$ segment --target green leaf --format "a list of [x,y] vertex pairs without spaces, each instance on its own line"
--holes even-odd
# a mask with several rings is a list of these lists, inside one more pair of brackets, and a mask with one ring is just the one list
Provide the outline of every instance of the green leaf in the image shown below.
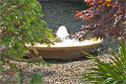
[[19,75],[20,79],[20,84],[23,84],[23,79],[25,75],[25,73],[20,69]]
[[46,62],[42,59],[41,58],[41,63],[40,64],[49,66],[51,65],[47,62]]
[[2,64],[1,66],[0,64],[0,70],[4,69],[3,68]]
[[125,54],[126,52],[126,47],[124,43],[125,42],[121,42],[119,43],[119,47],[118,51],[120,52],[115,51],[113,52],[112,53],[111,61],[108,63],[102,61],[96,57],[87,53],[83,51],[82,52],[90,57],[94,59],[97,64],[96,63],[96,68],[92,68],[88,70],[92,71],[84,75],[84,78],[91,83],[96,84],[126,84],[126,60]]
[[110,83],[112,83],[110,82],[114,80],[112,78],[108,78],[106,79],[100,83],[102,84],[106,84]]
[[20,4],[24,5],[25,4],[25,0],[19,0],[20,2]]
[[11,0],[12,2],[16,2],[18,0]]
[[6,2],[3,2],[5,3],[2,3],[1,7],[4,7],[8,5],[10,3]]
[[[48,44],[51,43],[53,43],[46,39],[48,39],[52,38],[52,34],[50,30],[49,30],[47,25],[45,21],[43,21],[41,17],[43,17],[42,11],[40,3],[36,0],[1,0],[0,3],[0,31],[2,31],[1,34],[0,41],[0,45],[4,45],[5,47],[5,51],[7,52],[0,52],[5,54],[2,57],[1,55],[0,62],[1,60],[2,64],[6,64],[14,70],[20,72],[19,75],[20,77],[20,83],[23,83],[23,76],[26,74],[22,72],[19,71],[21,71],[19,67],[18,67],[12,63],[11,62],[7,63],[6,59],[10,60],[21,60],[22,62],[22,57],[26,54],[27,48],[23,45],[28,44],[33,44],[36,42]],[[50,65],[41,59],[35,58],[29,61],[25,61],[25,62],[30,63],[35,63],[39,65],[41,64],[46,65]],[[39,84],[40,80],[41,82],[41,77],[38,77],[40,76],[34,74],[32,77],[31,83],[35,84]],[[38,52],[36,51],[35,51],[36,53]],[[38,79],[35,79],[36,78]]]
[[35,74],[31,74],[31,76],[32,80],[28,83],[31,84],[39,84],[43,82],[42,78],[44,78],[42,76],[34,73]]
[[7,57],[3,57],[6,55],[4,54],[2,54],[1,59],[0,59],[4,65],[5,64],[6,64],[5,58]]
[[0,10],[0,16],[2,14],[2,10]]
[[117,80],[112,83],[113,84],[119,84],[119,80]]

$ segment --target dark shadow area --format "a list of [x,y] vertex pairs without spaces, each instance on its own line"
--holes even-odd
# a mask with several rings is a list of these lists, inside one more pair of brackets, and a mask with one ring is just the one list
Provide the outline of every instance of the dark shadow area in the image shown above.
[[[66,63],[78,61],[82,61],[90,59],[88,56],[82,56],[84,57],[80,57],[75,59],[44,59],[44,61],[48,62],[50,64],[56,64],[61,63],[59,64],[64,63]],[[91,55],[98,56],[98,52],[97,51],[94,51],[90,52]]]

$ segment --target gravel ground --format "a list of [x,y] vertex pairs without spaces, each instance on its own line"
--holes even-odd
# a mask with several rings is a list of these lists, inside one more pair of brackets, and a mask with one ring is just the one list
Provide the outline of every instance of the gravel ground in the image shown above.
[[[81,82],[82,75],[89,72],[88,69],[92,67],[96,67],[93,65],[95,64],[94,60],[87,57],[81,57],[83,58],[79,58],[74,60],[44,60],[50,64],[49,68],[48,66],[42,66],[44,65],[38,66],[37,66],[34,64],[27,65],[27,64],[22,62],[22,64],[20,64],[24,67],[24,71],[28,74],[28,72],[36,72],[41,75],[42,75],[44,80],[44,84],[80,84],[78,83],[83,84],[88,84],[84,82]],[[107,62],[109,61],[109,57],[111,57],[111,53],[110,55],[109,52],[111,49],[112,48],[117,48],[116,42],[113,41],[109,39],[108,39],[104,41],[103,44],[100,45],[96,48],[92,50],[92,54],[96,56],[100,59]],[[29,75],[27,75],[25,79],[25,83],[23,84],[27,84],[27,81],[31,80],[29,79]],[[14,80],[19,80],[15,78],[17,77],[14,77]],[[6,66],[6,71],[8,71],[7,68]],[[11,83],[14,84],[19,84],[17,83]],[[2,84],[1,82],[0,84]]]
[[[89,72],[88,69],[94,67],[95,62],[94,60],[87,57],[81,57],[83,58],[79,58],[75,60],[44,60],[47,61],[49,64],[50,62],[50,67],[40,67],[42,68],[38,71],[43,75],[45,83],[48,84],[80,84],[78,83],[82,84],[86,84],[88,83],[81,82],[82,75]],[[111,51],[112,48],[117,49],[117,45],[116,42],[115,42],[110,39],[105,39],[103,43],[96,48],[92,50],[92,54],[96,56],[103,61],[109,62],[107,61],[109,61],[109,57],[111,57],[111,55],[109,51]]]
[[[61,63],[61,60],[59,63],[59,60],[55,61],[52,62],[51,60],[50,65],[51,63],[50,67],[46,67],[46,68],[48,72],[43,74],[46,74],[44,75],[44,79],[46,84],[80,84],[78,83],[83,84],[88,84],[86,83],[82,83],[81,81],[82,75],[89,72],[88,69],[92,67],[94,67],[95,62],[94,61],[93,59],[82,57],[84,58],[80,58],[76,60],[68,61],[63,61],[63,59]],[[102,54],[97,57],[104,61],[108,61],[110,56],[112,55],[109,54]]]
[[[82,75],[89,72],[88,69],[94,67],[95,61],[92,59],[84,57],[83,57],[75,60],[45,60],[50,64],[49,68],[48,66],[42,66],[44,65],[38,66],[34,64],[30,64],[28,66],[27,63],[23,63],[22,61],[21,65],[22,65],[24,70],[26,74],[26,76],[24,80],[25,81],[24,84],[28,84],[28,82],[30,79],[29,71],[30,72],[35,73],[33,72],[40,74],[42,77],[43,75],[44,83],[45,84],[88,84],[84,82],[81,82]],[[18,84],[20,83],[16,81],[19,81],[18,75],[17,74],[19,73],[16,73],[15,76],[12,77],[10,81],[7,81],[10,83],[1,83],[0,81],[0,84]],[[101,54],[97,56],[99,58],[104,61],[109,61],[109,57],[112,55],[108,54],[104,54],[106,53],[102,54]],[[6,71],[5,69],[4,73],[8,74],[8,75],[4,76],[4,78],[5,80],[9,78],[10,74],[14,72],[14,71],[9,69],[9,68],[6,67]],[[0,77],[2,77],[1,75]]]
[[[83,57],[75,60],[45,60],[50,63],[50,67],[46,67],[46,68],[48,72],[46,74],[45,72],[44,79],[45,83],[48,84],[80,84],[78,83],[82,84],[86,84],[88,83],[81,82],[82,75],[89,72],[88,69],[94,67],[95,62],[94,60],[87,57]],[[111,51],[112,48],[117,49],[117,45],[115,41],[114,43],[114,41],[110,39],[106,39],[105,41],[104,39],[104,42],[96,48],[92,50],[92,54],[96,56],[103,61],[109,62],[107,61],[109,61],[109,57],[111,57],[111,55],[109,51]]]

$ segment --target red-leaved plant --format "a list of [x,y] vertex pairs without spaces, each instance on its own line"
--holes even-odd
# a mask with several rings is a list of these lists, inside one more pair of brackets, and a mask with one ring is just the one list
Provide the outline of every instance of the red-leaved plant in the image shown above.
[[98,58],[95,56],[91,55],[86,52],[82,52],[85,54],[94,59],[96,63],[95,68],[91,68],[88,70],[92,71],[83,75],[84,82],[83,80],[84,84],[86,81],[91,84],[126,84],[126,0],[87,0],[86,2],[89,7],[88,9],[83,11],[79,12],[76,13],[74,18],[77,19],[81,19],[84,23],[84,25],[82,25],[79,32],[76,32],[74,36],[72,37],[76,37],[78,39],[85,38],[83,39],[87,38],[87,36],[100,38],[104,38],[107,36],[109,36],[117,40],[121,40],[122,41],[118,41],[119,46],[118,47],[118,51],[115,51],[113,52],[109,62],[106,62],[106,60],[103,61]]
[[75,37],[79,39],[81,38],[85,38],[88,34],[89,35],[92,37],[96,37],[105,38],[107,36],[111,36],[109,37],[119,40],[117,39],[121,40],[125,40],[126,38],[126,0],[87,0],[86,2],[89,7],[88,9],[81,11],[82,12],[77,11],[74,17],[77,21],[77,19],[81,19],[84,23],[84,25],[82,25],[78,33],[77,31],[73,37]]

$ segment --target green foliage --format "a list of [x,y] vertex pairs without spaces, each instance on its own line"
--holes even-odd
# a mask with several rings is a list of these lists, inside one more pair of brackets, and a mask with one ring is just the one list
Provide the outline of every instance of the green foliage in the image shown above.
[[89,56],[95,60],[97,64],[96,63],[96,68],[93,68],[89,69],[91,72],[92,70],[92,72],[85,74],[84,77],[85,81],[87,81],[94,84],[126,84],[126,49],[125,42],[119,42],[119,47],[118,51],[114,51],[112,54],[111,61],[108,63],[102,61],[96,57],[85,52],[82,52],[85,54]]
[[[22,69],[11,62],[13,60],[19,61],[23,61],[22,59],[23,57],[26,53],[28,49],[26,45],[25,47],[25,44],[29,44],[34,45],[35,42],[50,44],[51,43],[49,39],[52,38],[52,34],[45,21],[42,20],[43,15],[41,9],[42,11],[41,6],[37,0],[0,0],[0,55],[0,70],[4,69],[3,68],[2,66],[6,64],[7,65],[12,69],[16,70],[17,71],[21,73],[19,75],[21,80],[20,81],[21,84],[23,83],[23,78],[25,74]],[[45,64],[45,62],[40,58],[35,58],[24,62],[32,63],[36,63],[35,62],[43,64]],[[40,81],[39,77],[41,76],[35,75],[33,75],[32,78],[33,82],[35,77],[39,78],[37,79],[39,80],[35,79],[38,83],[35,84],[39,84]],[[34,83],[29,82],[32,84]]]
[[31,78],[32,78],[29,84],[38,84],[42,83],[42,77],[40,75],[33,73],[35,74],[31,74]]
[[51,35],[50,31],[51,31],[46,24],[42,19],[43,15],[41,12],[41,5],[35,0],[3,0],[1,1],[0,2],[0,36],[0,46],[5,46],[7,50],[9,55],[11,55],[16,58],[23,58],[21,57],[25,54],[26,50],[24,47],[25,43],[34,44],[34,42],[46,43],[50,43],[51,42],[47,39],[51,37]]

